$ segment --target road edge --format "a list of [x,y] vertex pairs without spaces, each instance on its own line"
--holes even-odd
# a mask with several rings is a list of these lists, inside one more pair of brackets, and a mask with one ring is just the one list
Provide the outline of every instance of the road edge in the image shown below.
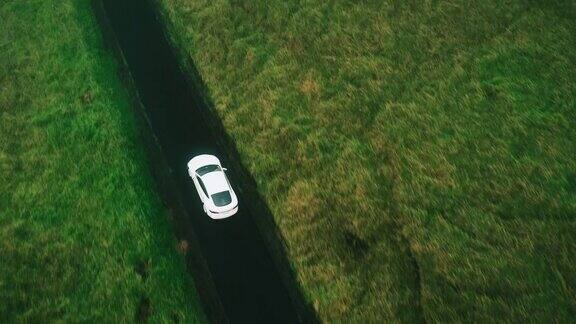
[[270,209],[258,191],[256,182],[248,170],[242,163],[235,142],[226,131],[209,95],[208,89],[193,60],[183,46],[183,40],[176,36],[176,29],[162,5],[158,0],[147,0],[152,4],[163,27],[163,32],[170,45],[175,52],[180,68],[185,76],[188,86],[201,96],[193,98],[200,109],[203,118],[214,131],[218,146],[225,152],[228,165],[240,178],[239,184],[243,184],[239,188],[248,199],[244,206],[251,210],[251,215],[263,216],[253,219],[265,241],[269,252],[287,290],[301,322],[308,323],[320,323],[312,304],[307,302],[296,276],[295,271],[288,260],[286,242],[275,221]]
[[148,165],[156,187],[155,189],[169,213],[170,221],[174,234],[179,241],[185,240],[188,246],[185,253],[186,267],[191,274],[205,314],[208,320],[213,323],[229,323],[205,259],[201,251],[196,234],[190,221],[190,216],[185,209],[172,176],[173,171],[169,166],[162,153],[162,148],[158,140],[153,134],[152,129],[126,61],[106,14],[102,0],[91,0],[92,10],[102,34],[105,50],[112,53],[118,64],[119,68],[118,75],[120,80],[127,90],[136,119],[139,139],[144,146],[147,154]]

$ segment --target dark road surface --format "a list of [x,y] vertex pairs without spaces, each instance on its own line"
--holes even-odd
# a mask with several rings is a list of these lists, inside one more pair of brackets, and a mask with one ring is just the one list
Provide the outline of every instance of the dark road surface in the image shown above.
[[[252,217],[243,206],[243,194],[236,189],[240,203],[238,214],[228,219],[216,221],[209,218],[202,210],[201,204],[192,181],[187,174],[186,163],[193,156],[203,153],[213,154],[221,158],[224,168],[227,164],[223,155],[219,152],[212,134],[203,121],[198,106],[194,104],[193,94],[178,66],[177,59],[164,36],[161,25],[155,17],[155,11],[147,1],[125,0],[103,0],[104,7],[129,67],[154,132],[159,140],[178,187],[184,200],[184,204],[190,216],[203,253],[228,319],[234,323],[278,323],[282,322],[293,323],[298,321],[292,302]],[[235,189],[234,177],[232,173],[231,184]]]

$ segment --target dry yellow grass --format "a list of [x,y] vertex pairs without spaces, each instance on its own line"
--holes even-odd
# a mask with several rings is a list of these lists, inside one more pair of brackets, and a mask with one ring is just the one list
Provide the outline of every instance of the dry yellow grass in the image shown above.
[[576,233],[576,106],[576,10],[574,2],[502,1],[326,1],[235,1],[159,0],[173,25],[171,31],[194,60],[230,135],[235,139],[245,164],[251,170],[287,241],[289,255],[305,294],[322,320],[355,322],[428,320],[433,321],[568,321],[576,315],[575,295]]

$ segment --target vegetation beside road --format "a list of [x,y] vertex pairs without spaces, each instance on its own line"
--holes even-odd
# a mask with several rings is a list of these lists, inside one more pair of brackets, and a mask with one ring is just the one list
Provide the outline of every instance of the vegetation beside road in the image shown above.
[[153,191],[153,185],[139,141],[129,97],[116,75],[118,68],[113,58],[104,50],[100,33],[88,0],[32,1],[2,1],[0,5],[0,322],[129,322],[146,319],[156,322],[205,322],[193,282],[186,271],[183,256],[178,254],[177,245],[167,219],[167,212]]
[[174,36],[193,59],[207,86],[211,99],[271,209],[287,242],[289,255],[305,294],[323,320],[365,322],[380,320],[493,321],[551,320],[568,321],[576,316],[576,238],[576,4],[571,1],[419,1],[241,1],[159,0],[172,25]]

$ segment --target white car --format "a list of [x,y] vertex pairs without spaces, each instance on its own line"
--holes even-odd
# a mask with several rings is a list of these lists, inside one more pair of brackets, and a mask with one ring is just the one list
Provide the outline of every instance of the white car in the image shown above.
[[218,158],[212,155],[203,154],[195,157],[190,160],[187,165],[189,174],[193,181],[203,204],[204,211],[213,219],[221,219],[229,217],[238,212],[238,199],[229,182],[225,174],[226,169],[222,167]]

